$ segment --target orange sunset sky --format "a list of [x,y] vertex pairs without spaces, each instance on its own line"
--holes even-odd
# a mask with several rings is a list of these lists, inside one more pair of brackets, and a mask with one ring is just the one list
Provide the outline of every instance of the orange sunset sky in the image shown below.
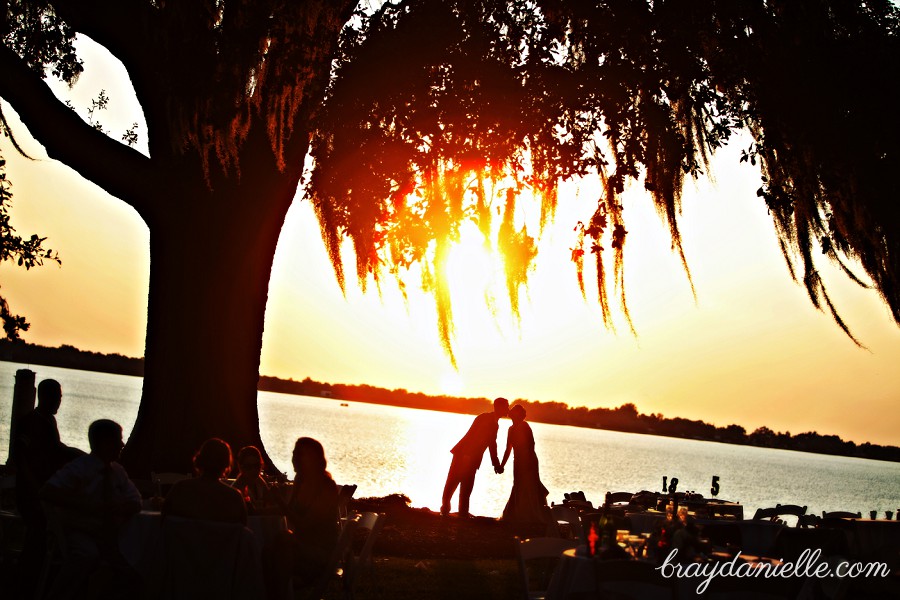
[[[433,300],[411,285],[407,304],[389,279],[363,293],[351,280],[343,297],[331,270],[310,205],[298,198],[285,223],[273,269],[260,372],[269,375],[461,395],[561,401],[573,406],[616,406],[632,401],[643,412],[705,420],[718,425],[737,423],[751,431],[761,425],[795,434],[813,430],[860,442],[900,445],[900,331],[875,293],[857,287],[829,266],[822,271],[837,306],[864,348],[858,348],[826,315],[813,309],[802,288],[790,279],[763,202],[754,195],[760,181],[753,166],[738,163],[739,152],[750,141],[739,138],[714,161],[715,184],[707,180],[687,184],[681,223],[685,250],[697,292],[696,301],[662,223],[639,188],[626,195],[626,288],[637,337],[633,336],[619,311],[615,313],[616,331],[605,330],[589,284],[587,302],[581,297],[569,256],[575,222],[589,218],[598,190],[593,182],[563,185],[556,221],[543,232],[536,267],[522,301],[520,324],[511,318],[495,265],[466,231],[449,264],[457,332],[454,346],[459,368],[455,371],[439,344]],[[18,157],[7,139],[0,140],[13,188],[13,224],[20,234],[40,233],[64,261],[26,272],[7,263],[0,268],[0,286],[13,311],[27,315],[33,326],[23,337],[29,342],[140,356],[143,352],[149,259],[147,230],[135,211],[46,157],[42,147],[29,137],[7,104],[2,107],[24,149],[37,160]],[[82,114],[102,88],[110,98],[110,108],[98,115],[105,129],[117,139],[135,120],[144,142],[146,129],[122,67],[84,38],[78,47],[87,69],[73,90],[53,84]],[[496,314],[491,314],[484,290],[494,291]],[[537,207],[524,207],[523,219],[536,218]]]

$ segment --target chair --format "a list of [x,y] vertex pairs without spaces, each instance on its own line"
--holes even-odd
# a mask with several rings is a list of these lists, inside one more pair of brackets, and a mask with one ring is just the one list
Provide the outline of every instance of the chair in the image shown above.
[[761,556],[771,556],[771,552],[778,534],[785,526],[778,522],[767,520],[743,520],[736,523],[740,530],[741,538],[740,548],[746,554]]
[[160,497],[164,497],[169,488],[177,482],[191,478],[190,474],[171,472],[151,472],[151,481],[155,489],[155,494]]
[[357,485],[353,484],[354,485],[343,485],[339,486],[338,507],[338,518],[342,528],[347,520],[348,516],[349,503],[357,488]]
[[721,517],[732,517],[737,520],[743,520],[743,506],[739,504],[709,501],[706,505],[706,511],[710,518]]
[[345,521],[334,549],[322,573],[309,589],[308,600],[321,600],[324,596],[331,581],[336,578],[343,581],[345,566],[345,559],[351,547],[356,529],[359,523],[359,515],[354,515]]
[[163,520],[163,559],[162,598],[173,600],[192,600],[198,598],[259,598],[264,596],[261,564],[254,534],[251,530],[238,523],[226,523],[168,516]]
[[359,554],[348,553],[346,560],[346,566],[343,573],[342,580],[345,598],[352,599],[354,587],[360,574],[364,570],[371,573],[372,563],[371,559],[373,546],[383,527],[386,515],[383,513],[365,512],[360,514],[356,527],[356,531],[365,530],[366,535],[361,547]]
[[[552,505],[551,510],[552,519],[558,524],[565,523],[567,527],[559,528],[560,535],[566,539],[570,539],[583,544],[587,544],[587,537],[578,511],[567,505]],[[566,531],[569,535],[564,535]]]
[[624,513],[623,511],[629,507],[631,503],[631,499],[633,495],[631,492],[607,492],[605,496],[604,505],[604,510],[607,512],[614,510]]
[[641,561],[627,560],[595,560],[595,569],[598,597],[603,598],[612,597],[618,600],[670,600],[676,597],[676,578],[664,578],[653,564]]
[[0,510],[0,563],[4,563],[8,560],[14,562],[17,556],[21,554],[24,542],[25,530],[25,526],[21,516],[16,512],[5,510]]
[[523,600],[543,600],[546,596],[552,574],[557,562],[564,551],[575,548],[575,541],[550,537],[539,537],[522,540],[517,544],[517,555],[523,590]]
[[61,515],[58,507],[49,503],[41,502],[47,525],[47,536],[46,551],[40,575],[35,588],[35,598],[40,599],[44,598],[48,590],[52,571],[57,570],[68,560],[68,550]]
[[15,475],[6,475],[4,476],[0,476],[0,510],[6,509],[11,510],[15,508],[15,495],[16,479]]
[[587,502],[586,497],[583,491],[574,491],[576,492],[564,493],[564,499],[567,500],[574,501]]
[[632,520],[628,517],[618,514],[605,514],[602,512],[597,512],[589,513],[585,512],[580,514],[583,529],[586,537],[589,533],[593,523],[596,527],[599,534],[599,525],[601,520],[605,519],[606,523],[606,527],[616,530],[627,530],[631,533],[633,526]]
[[830,512],[824,511],[822,513],[822,518],[831,519],[845,519],[843,518],[852,519],[862,519],[862,513],[858,512],[854,513],[846,511],[834,511]]
[[700,524],[702,536],[707,538],[714,547],[725,548],[741,548],[742,538],[740,526],[735,522],[717,521],[714,520],[710,521],[705,521]]
[[808,514],[806,515],[802,515],[798,517],[797,527],[804,528],[813,528],[818,526],[823,518],[813,514]]
[[783,516],[794,516],[799,517],[806,514],[807,506],[789,505],[784,505],[778,504],[773,508],[759,508],[754,515],[753,520],[769,520],[774,521],[779,519]]
[[158,491],[157,487],[150,478],[132,478],[131,480],[140,493],[142,499],[147,499],[156,496]]
[[790,528],[783,528],[777,534],[773,549],[773,555],[786,561],[796,562],[804,551],[809,552],[816,549],[821,550],[823,558],[831,556],[846,556],[848,552],[848,541],[844,531],[837,529],[820,528],[814,529]]
[[564,493],[564,500],[563,504],[574,508],[577,510],[594,510],[593,504],[587,500],[583,491],[576,491],[578,492]]

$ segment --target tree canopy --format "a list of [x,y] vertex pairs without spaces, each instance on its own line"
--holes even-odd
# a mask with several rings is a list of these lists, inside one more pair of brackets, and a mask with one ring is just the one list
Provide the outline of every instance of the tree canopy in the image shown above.
[[[49,154],[135,209],[149,226],[151,260],[143,399],[124,459],[137,471],[183,470],[190,455],[207,436],[260,446],[256,392],[269,275],[283,220],[311,157],[305,192],[315,207],[338,280],[344,285],[341,240],[352,239],[359,281],[421,267],[425,284],[435,295],[444,345],[451,351],[452,313],[444,270],[447,255],[464,222],[475,221],[488,244],[502,252],[512,310],[541,243],[519,220],[517,208],[532,195],[541,203],[541,222],[554,215],[560,180],[595,176],[604,186],[592,218],[578,225],[572,255],[581,277],[585,257],[594,255],[603,320],[610,322],[611,297],[627,312],[622,267],[627,231],[622,195],[630,181],[643,186],[669,229],[674,250],[684,259],[678,223],[683,182],[707,173],[709,156],[743,129],[753,136],[743,158],[761,166],[759,196],[771,212],[784,256],[816,306],[827,310],[848,333],[819,276],[819,256],[839,262],[851,278],[874,288],[900,324],[897,185],[900,116],[893,106],[897,93],[898,11],[888,0],[605,0],[401,0],[372,6],[343,2],[263,0],[7,0],[0,5],[0,94]],[[72,45],[76,35],[88,36],[124,63],[146,118],[149,157],[98,130],[54,96],[43,79],[51,76],[72,83],[83,69]]]
[[515,226],[516,201],[531,193],[542,199],[542,217],[554,214],[559,181],[588,175],[600,178],[604,190],[591,221],[579,225],[573,255],[580,277],[585,255],[594,253],[603,321],[610,322],[609,298],[614,292],[627,318],[622,272],[626,216],[620,196],[629,180],[642,184],[669,228],[674,248],[686,266],[678,224],[683,180],[707,174],[709,157],[739,130],[749,130],[754,141],[741,158],[761,166],[762,178],[757,195],[768,205],[791,276],[803,283],[815,307],[826,309],[849,335],[819,275],[819,254],[838,263],[855,282],[869,279],[900,324],[898,277],[897,138],[900,122],[893,106],[899,87],[891,65],[898,57],[898,11],[888,2],[853,3],[807,0],[787,2],[643,1],[571,2],[432,2],[413,0],[388,4],[345,31],[333,78],[313,143],[314,168],[308,185],[338,277],[344,280],[338,247],[343,234],[353,239],[360,282],[382,272],[396,273],[423,259],[429,267],[424,283],[435,293],[445,344],[449,345],[451,309],[441,272],[447,249],[465,219],[475,220],[488,243],[503,250],[513,310],[538,244],[528,232]]

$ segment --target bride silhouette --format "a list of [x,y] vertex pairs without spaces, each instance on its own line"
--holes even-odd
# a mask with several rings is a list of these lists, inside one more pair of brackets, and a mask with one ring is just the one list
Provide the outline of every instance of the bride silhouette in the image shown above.
[[526,525],[546,524],[550,517],[547,501],[548,491],[540,480],[538,459],[534,449],[535,444],[532,430],[525,420],[526,412],[523,406],[517,404],[509,409],[508,417],[513,421],[509,428],[506,447],[501,464],[501,470],[505,465],[512,451],[514,455],[513,474],[513,485],[509,500],[502,515],[504,521],[517,526]]

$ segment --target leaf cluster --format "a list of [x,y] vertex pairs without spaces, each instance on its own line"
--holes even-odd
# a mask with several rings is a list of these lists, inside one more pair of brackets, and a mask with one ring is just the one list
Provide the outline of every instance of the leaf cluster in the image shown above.
[[[0,156],[0,262],[13,261],[19,266],[27,270],[43,264],[45,260],[61,263],[57,252],[49,248],[44,248],[44,243],[47,239],[34,234],[26,238],[17,235],[10,222],[9,210],[12,198],[11,183],[8,179],[5,170],[6,161]],[[6,338],[10,340],[19,340],[19,332],[28,330],[29,325],[24,317],[12,313],[5,298],[0,295],[0,317]]]
[[[620,199],[628,181],[641,179],[670,227],[675,248],[682,252],[677,222],[683,177],[702,174],[709,152],[722,145],[741,123],[740,113],[715,89],[688,20],[674,19],[678,12],[637,2],[575,3],[539,3],[507,1],[406,2],[387,4],[345,33],[332,84],[318,121],[311,154],[316,162],[306,190],[318,213],[324,237],[340,281],[344,280],[339,250],[342,237],[353,239],[359,281],[430,259],[437,273],[441,245],[452,243],[463,220],[475,219],[486,240],[503,251],[511,306],[517,311],[518,286],[525,282],[538,246],[524,228],[514,226],[517,200],[525,190],[541,199],[541,224],[554,213],[559,181],[593,174],[601,179],[604,191],[592,220],[581,229],[573,255],[581,283],[585,241],[596,256],[599,297],[605,323],[611,324],[603,249],[608,246],[620,303],[627,317],[622,271],[626,231]],[[426,283],[436,293],[439,312],[446,312],[438,279]],[[492,214],[503,215],[500,228],[492,227]]]
[[[763,178],[760,193],[771,213],[791,272],[804,283],[815,306],[826,307],[849,335],[822,283],[812,249],[817,247],[859,283],[846,261],[860,264],[900,324],[897,209],[898,113],[891,105],[900,90],[891,66],[897,59],[898,11],[888,2],[779,1],[609,0],[600,2],[468,0],[441,3],[403,0],[361,16],[346,30],[324,107],[318,116],[312,150],[315,165],[307,185],[339,280],[344,283],[339,244],[347,236],[354,242],[359,280],[425,261],[438,274],[442,246],[453,242],[462,221],[474,218],[490,243],[500,247],[500,232],[517,231],[525,247],[506,254],[519,265],[507,269],[512,306],[538,247],[524,229],[513,227],[515,204],[526,189],[542,199],[542,217],[552,216],[560,180],[594,174],[604,186],[592,219],[578,226],[572,255],[583,291],[583,258],[594,254],[603,321],[611,325],[607,268],[627,318],[622,261],[627,234],[622,196],[629,182],[641,182],[670,231],[673,246],[688,272],[678,224],[684,180],[707,174],[709,157],[739,130],[749,130],[754,142],[741,159],[760,166]],[[449,312],[438,277],[425,282],[436,294],[439,310]],[[491,227],[494,214],[503,215],[504,227]]]
[[48,70],[55,77],[71,85],[76,81],[83,69],[81,61],[77,58],[73,44],[76,32],[54,11],[52,4],[49,0],[5,0],[0,7],[0,39],[4,45],[25,60],[28,66],[42,77],[46,76]]
[[[805,286],[814,305],[828,310],[848,333],[821,280],[818,256],[834,261],[855,281],[869,280],[900,324],[900,248],[898,190],[900,115],[893,105],[900,81],[895,75],[900,17],[889,0],[596,0],[397,0],[351,14],[352,3],[260,1],[256,2],[130,2],[96,29],[121,46],[126,67],[146,75],[135,86],[146,113],[151,156],[196,152],[211,186],[211,163],[226,175],[240,172],[241,160],[271,161],[280,173],[299,171],[310,130],[313,165],[307,185],[338,280],[344,286],[341,240],[352,239],[359,281],[422,267],[424,286],[435,294],[443,340],[449,350],[453,328],[445,261],[463,223],[475,222],[488,245],[504,254],[508,294],[513,311],[538,249],[537,232],[526,230],[523,214],[530,195],[539,200],[540,226],[555,213],[560,180],[589,176],[603,184],[593,216],[576,229],[572,256],[583,284],[584,257],[593,255],[604,322],[610,325],[610,286],[627,318],[623,270],[628,234],[623,193],[630,184],[641,184],[670,231],[673,248],[688,270],[678,227],[684,181],[708,173],[708,158],[740,129],[749,131],[754,140],[742,159],[761,168],[760,198],[767,204],[792,275]],[[34,71],[73,82],[81,69],[72,47],[74,22],[82,32],[95,23],[61,0],[7,0],[0,11],[0,39]],[[272,156],[242,156],[240,152],[263,127]],[[345,23],[337,50],[332,34]],[[134,37],[121,34],[131,24]]]

